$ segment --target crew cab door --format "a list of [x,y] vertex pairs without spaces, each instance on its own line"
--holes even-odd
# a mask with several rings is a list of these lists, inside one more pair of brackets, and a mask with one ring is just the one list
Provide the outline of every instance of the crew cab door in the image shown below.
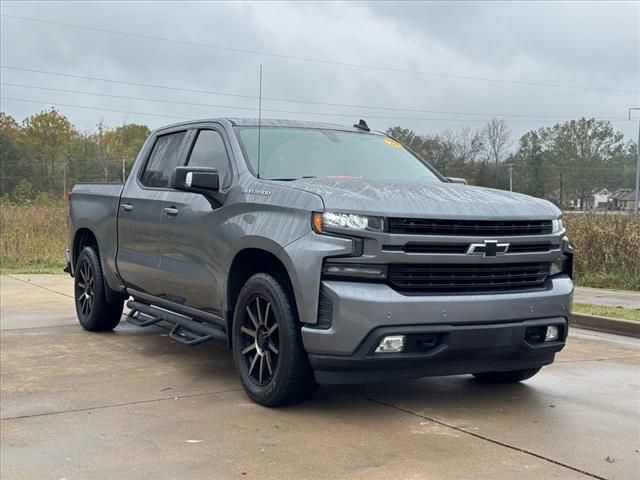
[[186,166],[210,167],[217,169],[219,176],[220,193],[210,196],[196,193],[173,190],[166,193],[163,208],[163,214],[160,235],[164,238],[160,270],[167,293],[167,298],[176,303],[208,313],[215,317],[222,318],[222,305],[221,286],[224,282],[222,277],[227,245],[220,233],[220,227],[225,221],[227,214],[224,203],[225,193],[232,184],[232,171],[229,153],[230,147],[223,130],[212,124],[194,131],[186,160]]
[[121,198],[118,215],[118,247],[117,264],[119,273],[128,288],[154,296],[160,296],[166,290],[159,272],[162,244],[167,241],[162,235],[161,225],[163,217],[162,209],[165,196],[169,189],[170,174],[183,158],[183,151],[187,141],[188,131],[182,130],[157,136],[151,149],[141,168],[134,169],[124,188]]

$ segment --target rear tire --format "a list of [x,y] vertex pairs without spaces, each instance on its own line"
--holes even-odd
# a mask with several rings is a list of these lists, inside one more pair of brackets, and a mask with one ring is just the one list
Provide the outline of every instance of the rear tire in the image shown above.
[[489,383],[517,383],[529,379],[538,373],[542,367],[536,367],[536,368],[499,372],[494,372],[476,373],[474,375],[478,381]]
[[81,252],[78,258],[74,275],[74,293],[77,316],[80,324],[87,331],[107,331],[112,330],[119,324],[123,310],[124,301],[108,302],[105,291],[106,287],[98,253],[93,247],[87,246]]
[[293,300],[286,287],[286,283],[268,273],[258,273],[249,278],[241,290],[235,307],[232,337],[233,352],[235,365],[247,395],[255,402],[262,405],[272,407],[301,402],[312,396],[317,387],[301,338],[300,325]]

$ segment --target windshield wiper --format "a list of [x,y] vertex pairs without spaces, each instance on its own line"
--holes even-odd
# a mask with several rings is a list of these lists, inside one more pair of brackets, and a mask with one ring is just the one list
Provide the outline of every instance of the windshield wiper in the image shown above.
[[302,179],[318,178],[315,176],[301,176],[303,177],[289,178],[263,178],[264,180],[279,181],[292,181]]

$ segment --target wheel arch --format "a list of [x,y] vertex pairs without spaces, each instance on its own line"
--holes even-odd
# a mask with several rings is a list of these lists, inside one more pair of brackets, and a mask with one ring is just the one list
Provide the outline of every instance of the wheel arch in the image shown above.
[[248,279],[256,273],[269,273],[279,278],[292,299],[295,312],[300,319],[299,304],[290,271],[286,265],[288,259],[282,259],[280,255],[266,249],[257,247],[247,247],[238,251],[231,262],[228,272],[226,288],[226,306],[225,311],[226,315],[228,345],[231,346],[231,339],[232,325],[235,307],[240,291]]
[[107,301],[111,303],[126,299],[127,297],[125,293],[112,290],[109,286],[106,280],[106,270],[103,256],[101,254],[98,238],[90,228],[84,226],[77,229],[73,237],[72,252],[73,271],[75,272],[76,265],[80,254],[85,247],[90,246],[96,250],[105,279],[104,286]]
[[79,255],[83,248],[87,246],[94,246],[99,256],[100,256],[100,251],[96,235],[94,233],[92,230],[86,227],[81,227],[75,232],[73,241],[72,252],[72,257],[73,267],[75,270],[75,265],[77,262]]

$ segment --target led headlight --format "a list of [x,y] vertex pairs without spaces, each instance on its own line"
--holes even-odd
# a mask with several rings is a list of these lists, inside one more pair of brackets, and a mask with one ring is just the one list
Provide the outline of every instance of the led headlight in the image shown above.
[[315,232],[320,233],[333,229],[340,230],[367,231],[382,232],[384,228],[384,223],[383,218],[354,214],[327,212],[322,213],[312,213],[312,225]]
[[562,232],[564,228],[562,218],[557,218],[559,219],[552,220],[552,233],[558,233]]

